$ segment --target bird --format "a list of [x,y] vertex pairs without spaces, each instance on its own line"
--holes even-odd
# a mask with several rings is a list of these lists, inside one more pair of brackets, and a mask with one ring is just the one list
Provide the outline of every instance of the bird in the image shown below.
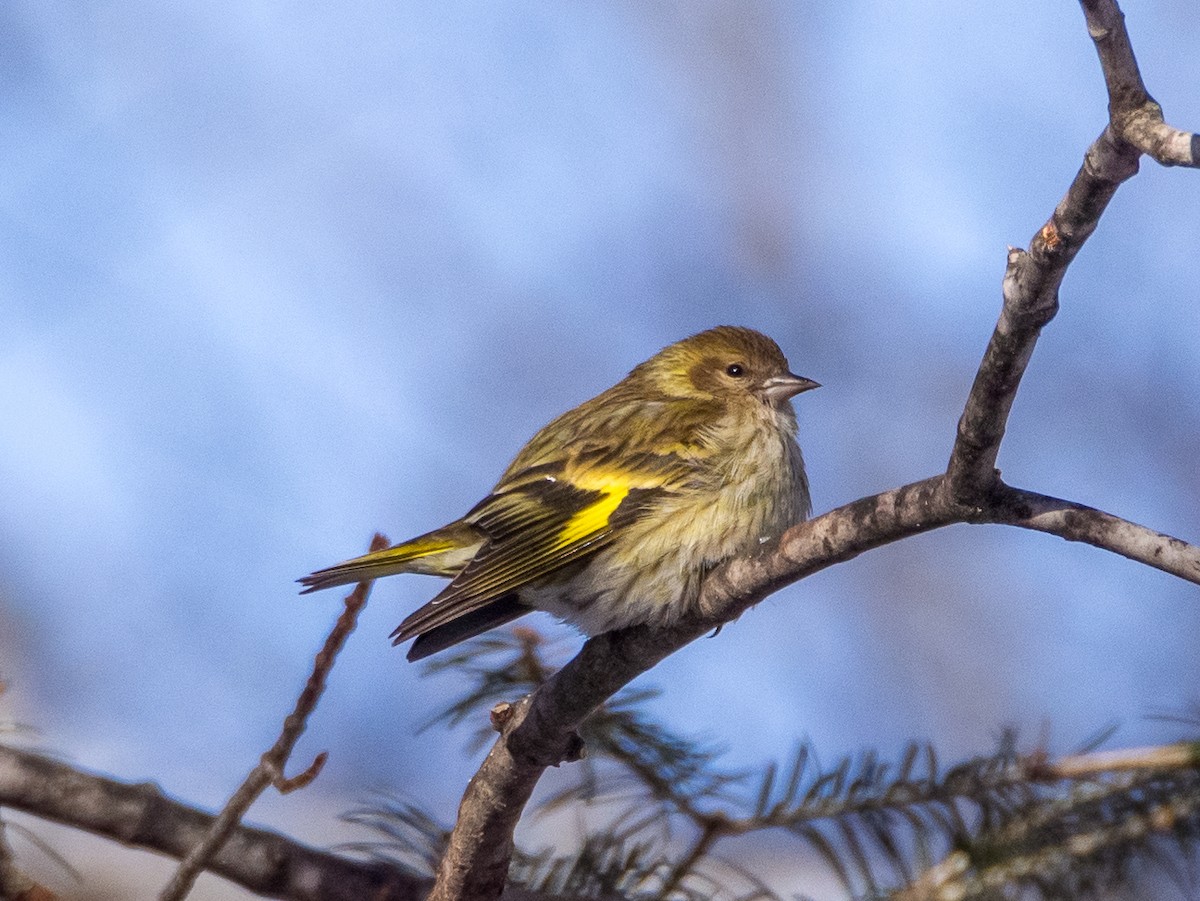
[[417,661],[537,609],[550,612],[590,636],[633,625],[668,626],[697,605],[704,575],[727,559],[756,553],[811,513],[810,495],[791,397],[821,385],[793,373],[778,343],[760,332],[740,326],[715,326],[665,347],[607,390],[554,419],[527,442],[488,495],[458,520],[406,541],[303,576],[303,593],[399,573],[429,574],[451,579],[443,591],[402,621],[391,636],[395,645],[415,638],[406,658]]

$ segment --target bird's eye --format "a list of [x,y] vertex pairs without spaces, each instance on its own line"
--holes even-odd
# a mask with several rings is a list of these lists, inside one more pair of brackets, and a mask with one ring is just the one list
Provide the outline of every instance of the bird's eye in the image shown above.
[[735,378],[741,378],[745,373],[743,365],[739,363],[732,363],[726,367],[726,374]]

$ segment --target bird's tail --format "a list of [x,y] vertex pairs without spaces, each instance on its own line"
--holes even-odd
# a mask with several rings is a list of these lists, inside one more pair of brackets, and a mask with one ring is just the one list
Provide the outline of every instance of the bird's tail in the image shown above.
[[454,577],[475,554],[482,543],[482,536],[474,527],[460,521],[408,541],[319,570],[298,580],[304,587],[302,594],[340,585],[370,580],[399,573],[418,573]]

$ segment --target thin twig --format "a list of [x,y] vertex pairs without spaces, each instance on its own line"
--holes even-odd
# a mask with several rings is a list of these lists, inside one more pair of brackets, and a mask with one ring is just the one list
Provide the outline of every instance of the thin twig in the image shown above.
[[705,820],[696,839],[689,850],[672,869],[658,890],[657,898],[665,899],[690,875],[698,863],[709,854],[712,848],[725,834],[723,817],[714,814]]
[[[685,789],[663,781],[655,771],[647,769],[636,756],[624,752],[620,747],[609,746],[606,753],[642,783],[651,798],[665,800],[699,830],[700,835],[686,859],[672,871],[685,875],[697,858],[722,838],[892,808],[905,807],[969,796],[962,785],[942,783],[933,771],[897,796],[867,792],[857,795],[824,799],[816,803],[806,797],[797,803],[781,803],[743,817],[728,809],[703,810]],[[1007,791],[1034,781],[1089,780],[1121,773],[1200,768],[1200,741],[1186,741],[1170,744],[1074,754],[1052,760],[1043,752],[1035,752],[989,774],[983,782],[971,782],[971,790]]]
[[[325,758],[323,752],[304,773],[290,779],[283,776],[286,763],[325,687],[328,674],[339,652],[354,629],[361,609],[365,606],[371,583],[361,581],[345,599],[345,607],[316,657],[313,670],[292,711],[285,720],[279,737],[225,805],[202,840],[187,854],[159,896],[160,901],[180,901],[188,894],[196,879],[224,843],[247,810],[268,786],[274,784],[284,793],[313,781]],[[370,544],[371,552],[388,547],[388,540],[377,533]]]
[[1025,768],[1032,779],[1047,780],[1075,780],[1093,778],[1120,772],[1180,769],[1200,769],[1200,742],[1191,741],[1159,746],[1152,746],[1070,755],[1048,762],[1035,758],[1025,764]]

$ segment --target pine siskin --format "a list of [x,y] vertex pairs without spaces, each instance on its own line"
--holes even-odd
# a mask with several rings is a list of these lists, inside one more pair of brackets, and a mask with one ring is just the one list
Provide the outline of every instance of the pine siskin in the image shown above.
[[726,559],[752,553],[810,514],[810,498],[790,398],[819,384],[791,373],[785,356],[772,339],[747,328],[722,325],[666,347],[608,390],[558,417],[529,440],[490,493],[463,518],[412,540],[318,571],[300,580],[306,592],[408,571],[452,578],[438,596],[405,619],[392,636],[397,644],[415,637],[407,659],[417,660],[537,609],[549,611],[591,635],[634,624],[668,625],[696,603],[704,574]]

